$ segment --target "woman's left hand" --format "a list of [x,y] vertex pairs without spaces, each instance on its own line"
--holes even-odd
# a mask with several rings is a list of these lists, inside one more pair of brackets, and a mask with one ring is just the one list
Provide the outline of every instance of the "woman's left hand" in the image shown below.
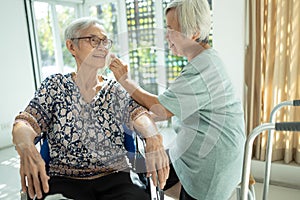
[[166,183],[167,178],[168,179],[170,167],[169,166],[169,159],[165,150],[163,146],[162,138],[162,134],[156,134],[156,135],[146,138],[145,137],[146,143],[145,151],[146,153],[146,161],[147,173],[147,177],[151,176],[152,179],[155,186],[157,186],[159,181],[159,185],[161,189],[163,189]]

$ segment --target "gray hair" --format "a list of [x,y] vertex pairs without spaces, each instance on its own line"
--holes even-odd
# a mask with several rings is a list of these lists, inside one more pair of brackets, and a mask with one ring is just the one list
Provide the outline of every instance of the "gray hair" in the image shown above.
[[200,34],[200,38],[198,38],[202,41],[207,39],[209,35],[211,27],[211,16],[209,4],[207,0],[174,0],[166,7],[165,12],[166,15],[168,13],[170,9],[175,8],[175,12],[176,12],[179,24],[181,28],[181,32],[187,36],[191,36],[196,33],[199,32]]
[[82,31],[92,26],[97,24],[103,27],[103,24],[99,19],[95,18],[87,17],[83,17],[75,20],[70,23],[65,30],[64,34],[65,40],[67,40],[73,38],[80,37],[81,31]]

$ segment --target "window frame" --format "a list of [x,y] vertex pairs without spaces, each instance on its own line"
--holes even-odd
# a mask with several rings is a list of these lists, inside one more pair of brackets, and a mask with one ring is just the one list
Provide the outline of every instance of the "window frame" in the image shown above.
[[[128,36],[128,31],[126,3],[125,1],[113,0],[109,2],[102,0],[24,0],[27,17],[31,51],[36,88],[39,86],[42,80],[42,67],[41,52],[39,48],[38,34],[34,6],[34,2],[44,2],[49,4],[51,8],[51,13],[53,33],[52,32],[53,37],[55,62],[62,74],[64,65],[62,48],[61,48],[63,40],[60,39],[59,31],[57,13],[55,7],[57,5],[73,7],[75,11],[75,17],[89,16],[89,7],[102,4],[113,3],[117,4],[118,14],[117,22],[118,30],[118,39],[120,44],[119,55],[121,59],[128,63],[128,67],[130,70],[130,60]],[[164,0],[155,0],[155,19],[156,23],[155,28],[155,39],[154,44],[156,48],[155,54],[156,58],[156,69],[157,93],[161,95],[168,85],[168,78],[165,53],[168,50],[166,46],[161,43],[165,41],[164,17],[163,8]]]
[[57,13],[55,7],[57,5],[73,7],[75,11],[75,16],[78,17],[82,15],[83,11],[83,5],[82,7],[83,0],[24,0],[25,5],[25,9],[27,16],[28,31],[30,43],[30,48],[33,66],[33,69],[35,81],[35,88],[37,89],[40,85],[42,81],[42,63],[37,32],[37,24],[35,15],[34,4],[36,2],[41,2],[48,3],[51,8],[52,12],[51,13],[53,33],[52,33],[54,45],[55,45],[54,51],[55,55],[55,61],[59,67],[60,72],[63,72],[63,57],[62,50],[61,46],[62,42],[59,35],[59,29],[57,19]]

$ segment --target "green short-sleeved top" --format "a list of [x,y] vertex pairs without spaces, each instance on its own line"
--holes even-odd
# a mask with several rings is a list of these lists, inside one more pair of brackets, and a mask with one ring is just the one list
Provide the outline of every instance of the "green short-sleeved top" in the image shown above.
[[173,127],[177,133],[176,139],[168,146],[172,163],[184,189],[194,198],[204,200],[225,200],[229,199],[234,189],[241,181],[243,154],[245,140],[244,125],[244,116],[241,102],[236,95],[232,83],[227,75],[223,63],[215,50],[209,49],[204,51],[188,63],[183,69],[181,73],[164,93],[158,96],[159,102],[174,114],[176,121]]

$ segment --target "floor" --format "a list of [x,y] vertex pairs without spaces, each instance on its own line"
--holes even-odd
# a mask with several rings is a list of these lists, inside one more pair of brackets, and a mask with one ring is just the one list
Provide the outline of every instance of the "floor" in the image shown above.
[[19,159],[17,153],[14,148],[15,147],[11,147],[9,148],[1,149],[0,152],[0,200],[16,200],[20,199],[20,195],[19,193],[21,186],[21,184],[19,176]]
[[[8,147],[10,148],[1,149],[0,152],[0,200],[16,200],[20,199],[19,191],[20,191],[19,165],[19,159],[17,153],[14,149],[14,147]],[[293,189],[270,185],[269,198],[271,200],[300,200],[300,190]],[[261,199],[262,193],[262,184],[256,182],[255,189],[257,200]],[[173,200],[175,199],[167,196],[166,195],[165,200]],[[237,200],[236,199],[235,193],[230,200]]]
[[[276,186],[270,185],[268,197],[269,200],[300,200],[300,190],[287,188],[283,187]],[[262,192],[263,184],[261,183],[256,183],[255,186],[255,192],[256,200],[261,200],[262,198]],[[177,198],[173,198],[166,196],[165,195],[165,200],[178,200]],[[235,192],[229,200],[237,200],[237,199]]]

